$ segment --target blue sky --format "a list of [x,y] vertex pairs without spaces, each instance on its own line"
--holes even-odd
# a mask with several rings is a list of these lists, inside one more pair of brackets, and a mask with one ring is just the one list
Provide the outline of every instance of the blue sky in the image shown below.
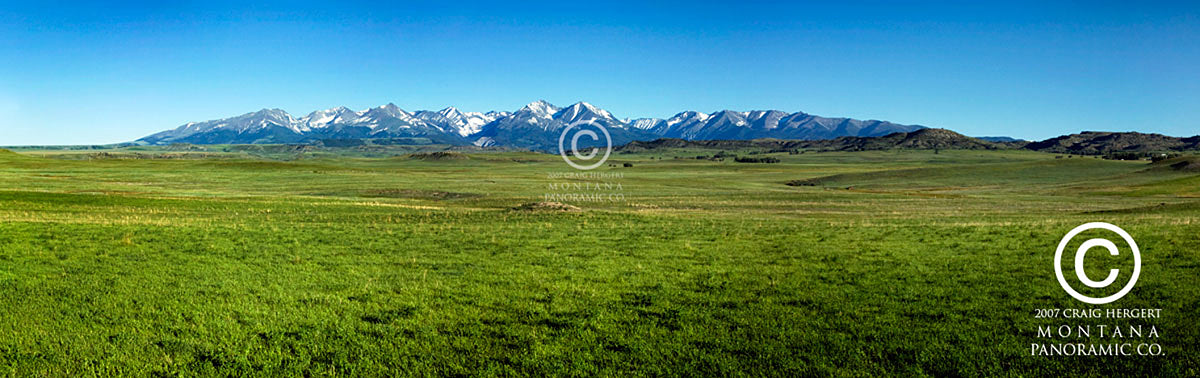
[[540,98],[563,106],[581,100],[608,109],[619,117],[668,117],[680,111],[776,109],[950,128],[972,136],[1001,135],[1038,139],[1085,130],[1138,131],[1190,136],[1200,133],[1200,7],[1196,2],[1130,4],[1085,2],[837,2],[833,4],[754,2],[552,2],[420,4],[399,2],[257,5],[200,1],[190,3],[97,5],[92,2],[35,2],[0,6],[0,145],[109,143],[128,141],[188,122],[233,116],[263,108],[281,108],[297,116],[340,105],[360,109],[392,102],[405,109],[513,110]]

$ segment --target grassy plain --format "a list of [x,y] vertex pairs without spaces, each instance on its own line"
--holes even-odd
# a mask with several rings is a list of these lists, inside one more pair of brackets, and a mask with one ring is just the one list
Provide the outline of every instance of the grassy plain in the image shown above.
[[[573,171],[556,155],[508,152],[468,154],[466,159],[365,158],[308,153],[295,160],[273,160],[232,151],[203,158],[142,159],[95,158],[68,151],[0,152],[0,375],[141,376],[249,375],[253,376],[532,375],[603,376],[864,376],[897,375],[970,376],[1195,376],[1200,374],[1200,280],[1200,173],[1153,169],[1149,164],[1012,151],[883,151],[776,154],[781,164],[755,164],[675,158],[713,151],[676,151],[613,156],[602,178],[556,177]],[[1143,274],[1130,294],[1113,305],[1087,306],[1064,294],[1052,274],[1053,249],[1068,230],[1089,221],[1108,221],[1130,231],[1143,251]],[[1163,308],[1163,318],[1156,320],[1165,354],[1157,357],[1031,357],[1036,327],[1059,323],[1034,318],[1035,308]],[[564,191],[557,183],[598,183],[596,192],[621,194],[618,201],[572,202],[583,211],[519,211],[511,208]],[[1093,278],[1111,268],[1095,262]],[[808,179],[811,186],[787,186],[788,181]]]

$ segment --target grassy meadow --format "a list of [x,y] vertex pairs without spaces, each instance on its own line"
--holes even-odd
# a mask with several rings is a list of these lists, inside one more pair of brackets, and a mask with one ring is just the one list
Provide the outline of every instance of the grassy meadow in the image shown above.
[[[98,155],[56,150],[0,150],[0,376],[1045,376],[1200,376],[1200,174],[1151,164],[1017,151],[892,151],[776,153],[777,165],[693,159],[715,151],[616,152],[594,177],[577,177],[558,155],[517,152],[479,152],[444,158],[302,152],[268,156],[227,149],[217,153],[171,152],[173,159],[121,158],[169,153],[151,149]],[[1117,303],[1092,307],[1072,299],[1055,280],[1052,260],[1059,239],[1077,225],[1093,221],[1111,222],[1132,233],[1142,251],[1142,272],[1136,287]],[[1163,355],[1118,357],[1030,356],[1037,325],[1059,324],[1033,317],[1040,308],[1158,308]],[[603,193],[600,201],[566,201],[578,211],[513,209],[566,192]],[[1094,279],[1109,269],[1101,257],[1088,257]]]

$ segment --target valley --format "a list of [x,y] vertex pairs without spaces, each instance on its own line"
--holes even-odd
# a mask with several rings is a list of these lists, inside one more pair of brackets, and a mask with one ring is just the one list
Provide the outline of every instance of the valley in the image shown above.
[[[1023,150],[918,150],[766,152],[777,164],[675,158],[724,151],[691,147],[614,154],[609,164],[581,176],[554,154],[487,150],[435,155],[398,148],[390,156],[364,157],[350,149],[252,155],[243,146],[217,146],[212,156],[165,159],[152,156],[185,152],[142,147],[143,158],[120,158],[129,151],[20,150],[0,153],[0,303],[9,315],[0,319],[0,367],[17,375],[300,375],[735,375],[784,376],[811,375],[1192,375],[1200,363],[1184,353],[1200,345],[1193,321],[1199,316],[1193,279],[1200,264],[1200,174],[1169,167],[1198,159],[1191,155],[1160,163],[1083,158],[1055,159],[1057,155]],[[1038,328],[1052,324],[1034,318],[1034,309],[1078,307],[1055,282],[1051,268],[1054,246],[1063,233],[1080,223],[1100,220],[1118,224],[1136,236],[1145,254],[1143,277],[1120,307],[1162,309],[1154,322],[1166,357],[1112,358],[1029,356]],[[605,183],[620,183],[620,200],[544,203],[552,184],[617,190]]]

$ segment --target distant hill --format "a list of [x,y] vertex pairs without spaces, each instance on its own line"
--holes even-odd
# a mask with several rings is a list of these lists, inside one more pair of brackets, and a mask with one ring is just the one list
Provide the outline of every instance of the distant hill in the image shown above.
[[56,162],[41,158],[22,154],[6,149],[0,149],[0,166],[9,167],[42,167],[53,166]]
[[1200,156],[1182,156],[1154,162],[1149,170],[1154,171],[1171,171],[1194,172],[1200,172]]
[[908,149],[955,149],[986,150],[1003,149],[1005,146],[975,138],[969,137],[947,129],[923,129],[915,131],[895,133],[875,138],[840,138],[830,141],[828,149],[847,150],[877,150],[897,148]]
[[1030,142],[1023,148],[1038,151],[1056,153],[1065,153],[1087,155],[1095,155],[1110,154],[1116,152],[1130,152],[1145,153],[1200,150],[1200,136],[1181,138],[1162,135],[1133,132],[1100,132],[1089,131],[1080,133],[1061,136],[1037,142]]
[[1200,151],[1200,136],[1183,138],[1132,132],[1119,133],[1109,132],[1086,132],[1058,137],[1036,142],[1029,142],[1005,138],[998,142],[966,136],[949,130],[929,128],[910,132],[900,132],[877,137],[844,137],[828,140],[782,140],[778,139],[690,141],[679,139],[663,139],[647,142],[633,142],[619,148],[618,151],[638,151],[665,148],[697,148],[720,149],[759,148],[771,150],[790,150],[797,149],[841,151],[903,149],[964,149],[981,150],[1004,149],[1025,149],[1042,152],[1087,155],[1106,155],[1121,152],[1138,154],[1143,157],[1155,153]]
[[877,137],[844,137],[828,140],[792,140],[770,139],[740,140],[696,140],[692,141],[666,138],[647,142],[636,141],[620,147],[618,151],[633,152],[667,148],[734,149],[747,148],[760,148],[779,151],[800,149],[813,150],[841,151],[880,150],[900,148],[905,149],[958,149],[989,150],[1011,148],[1011,146],[986,141],[970,137],[949,130],[932,128],[906,132],[899,132]]

